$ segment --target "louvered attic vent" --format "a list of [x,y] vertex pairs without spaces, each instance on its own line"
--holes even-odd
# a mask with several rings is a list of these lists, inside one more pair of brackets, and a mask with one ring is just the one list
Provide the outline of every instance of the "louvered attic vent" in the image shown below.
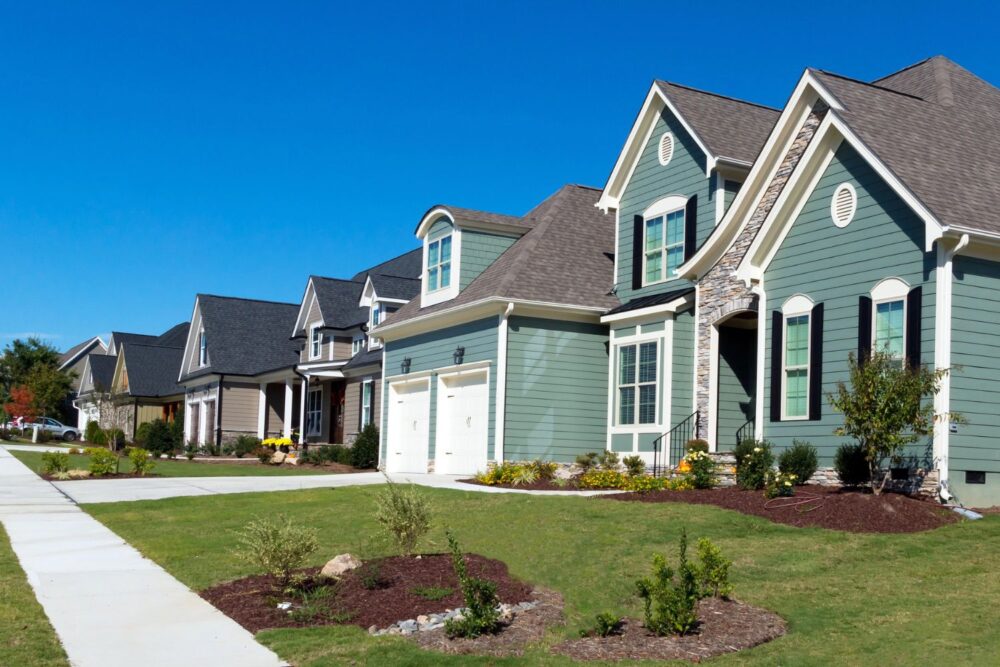
[[835,224],[842,228],[847,226],[852,220],[855,214],[857,206],[857,196],[854,187],[849,183],[842,183],[835,190],[831,203],[831,215]]
[[659,144],[659,163],[663,166],[667,166],[672,158],[674,147],[674,139],[672,133],[666,132],[661,136]]

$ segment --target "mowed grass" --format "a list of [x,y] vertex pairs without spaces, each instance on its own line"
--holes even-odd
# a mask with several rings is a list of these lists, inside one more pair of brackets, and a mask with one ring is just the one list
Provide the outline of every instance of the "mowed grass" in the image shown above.
[[12,549],[6,532],[0,526],[0,665],[25,665],[49,667],[68,665],[67,657],[41,606],[36,599]]
[[[445,549],[444,528],[451,527],[464,549],[505,561],[516,577],[560,591],[565,596],[567,625],[553,632],[547,643],[572,636],[602,610],[641,616],[641,608],[633,594],[634,578],[648,573],[651,554],[661,551],[674,560],[681,530],[686,528],[691,539],[708,536],[732,559],[736,598],[777,611],[789,622],[789,635],[767,645],[713,661],[719,664],[994,664],[1000,652],[1000,615],[995,612],[1000,593],[1000,516],[952,525],[930,532],[905,535],[865,535],[789,527],[710,506],[628,503],[593,498],[528,496],[421,489],[434,507],[434,529],[423,551],[441,551]],[[233,554],[234,534],[250,517],[285,513],[319,529],[321,548],[311,561],[317,565],[346,550],[366,558],[386,551],[374,539],[373,500],[380,487],[347,488],[90,505],[84,508],[192,588],[198,589],[256,572],[254,563]],[[539,646],[518,659],[452,657],[421,651],[400,638],[371,638],[360,628],[330,628],[266,630],[257,637],[295,665],[384,664],[452,665],[479,664],[570,664]]]
[[[248,463],[203,463],[181,459],[173,460],[161,459],[157,461],[153,473],[164,477],[218,477],[241,476],[274,476],[335,474],[328,470],[307,466],[299,467],[291,465],[274,466],[261,464],[253,457]],[[41,472],[42,452],[10,450],[7,451],[36,472]],[[89,465],[89,457],[85,455],[70,455],[70,467],[76,469],[87,469]],[[119,472],[126,473],[131,472],[131,466],[127,457],[123,457],[120,462]]]

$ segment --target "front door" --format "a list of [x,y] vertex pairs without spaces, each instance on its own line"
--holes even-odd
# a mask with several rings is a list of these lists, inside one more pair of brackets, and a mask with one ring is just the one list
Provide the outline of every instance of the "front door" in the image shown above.
[[438,417],[435,471],[442,474],[473,474],[486,468],[487,458],[489,402],[488,375],[486,371],[440,377],[437,413]]
[[331,422],[331,426],[330,443],[343,443],[344,435],[344,402],[345,396],[343,384],[337,384],[331,386],[331,404],[330,408]]

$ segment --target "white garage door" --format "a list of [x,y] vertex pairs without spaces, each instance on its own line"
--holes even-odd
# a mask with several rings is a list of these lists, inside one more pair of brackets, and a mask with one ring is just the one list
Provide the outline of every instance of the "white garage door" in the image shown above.
[[486,468],[487,460],[488,416],[488,375],[486,371],[439,377],[438,391],[435,472],[443,474],[473,474]]
[[428,458],[430,393],[429,388],[429,379],[406,383],[394,382],[389,385],[389,402],[386,471],[394,473],[426,473]]

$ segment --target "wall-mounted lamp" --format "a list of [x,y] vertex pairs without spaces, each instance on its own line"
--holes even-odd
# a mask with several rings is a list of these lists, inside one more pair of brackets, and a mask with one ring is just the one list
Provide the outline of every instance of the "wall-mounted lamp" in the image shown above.
[[404,374],[408,374],[410,370],[412,360],[408,356],[402,360],[401,365],[401,372]]
[[454,364],[459,365],[463,363],[464,356],[465,352],[465,348],[462,346],[458,346],[455,350],[453,356]]

